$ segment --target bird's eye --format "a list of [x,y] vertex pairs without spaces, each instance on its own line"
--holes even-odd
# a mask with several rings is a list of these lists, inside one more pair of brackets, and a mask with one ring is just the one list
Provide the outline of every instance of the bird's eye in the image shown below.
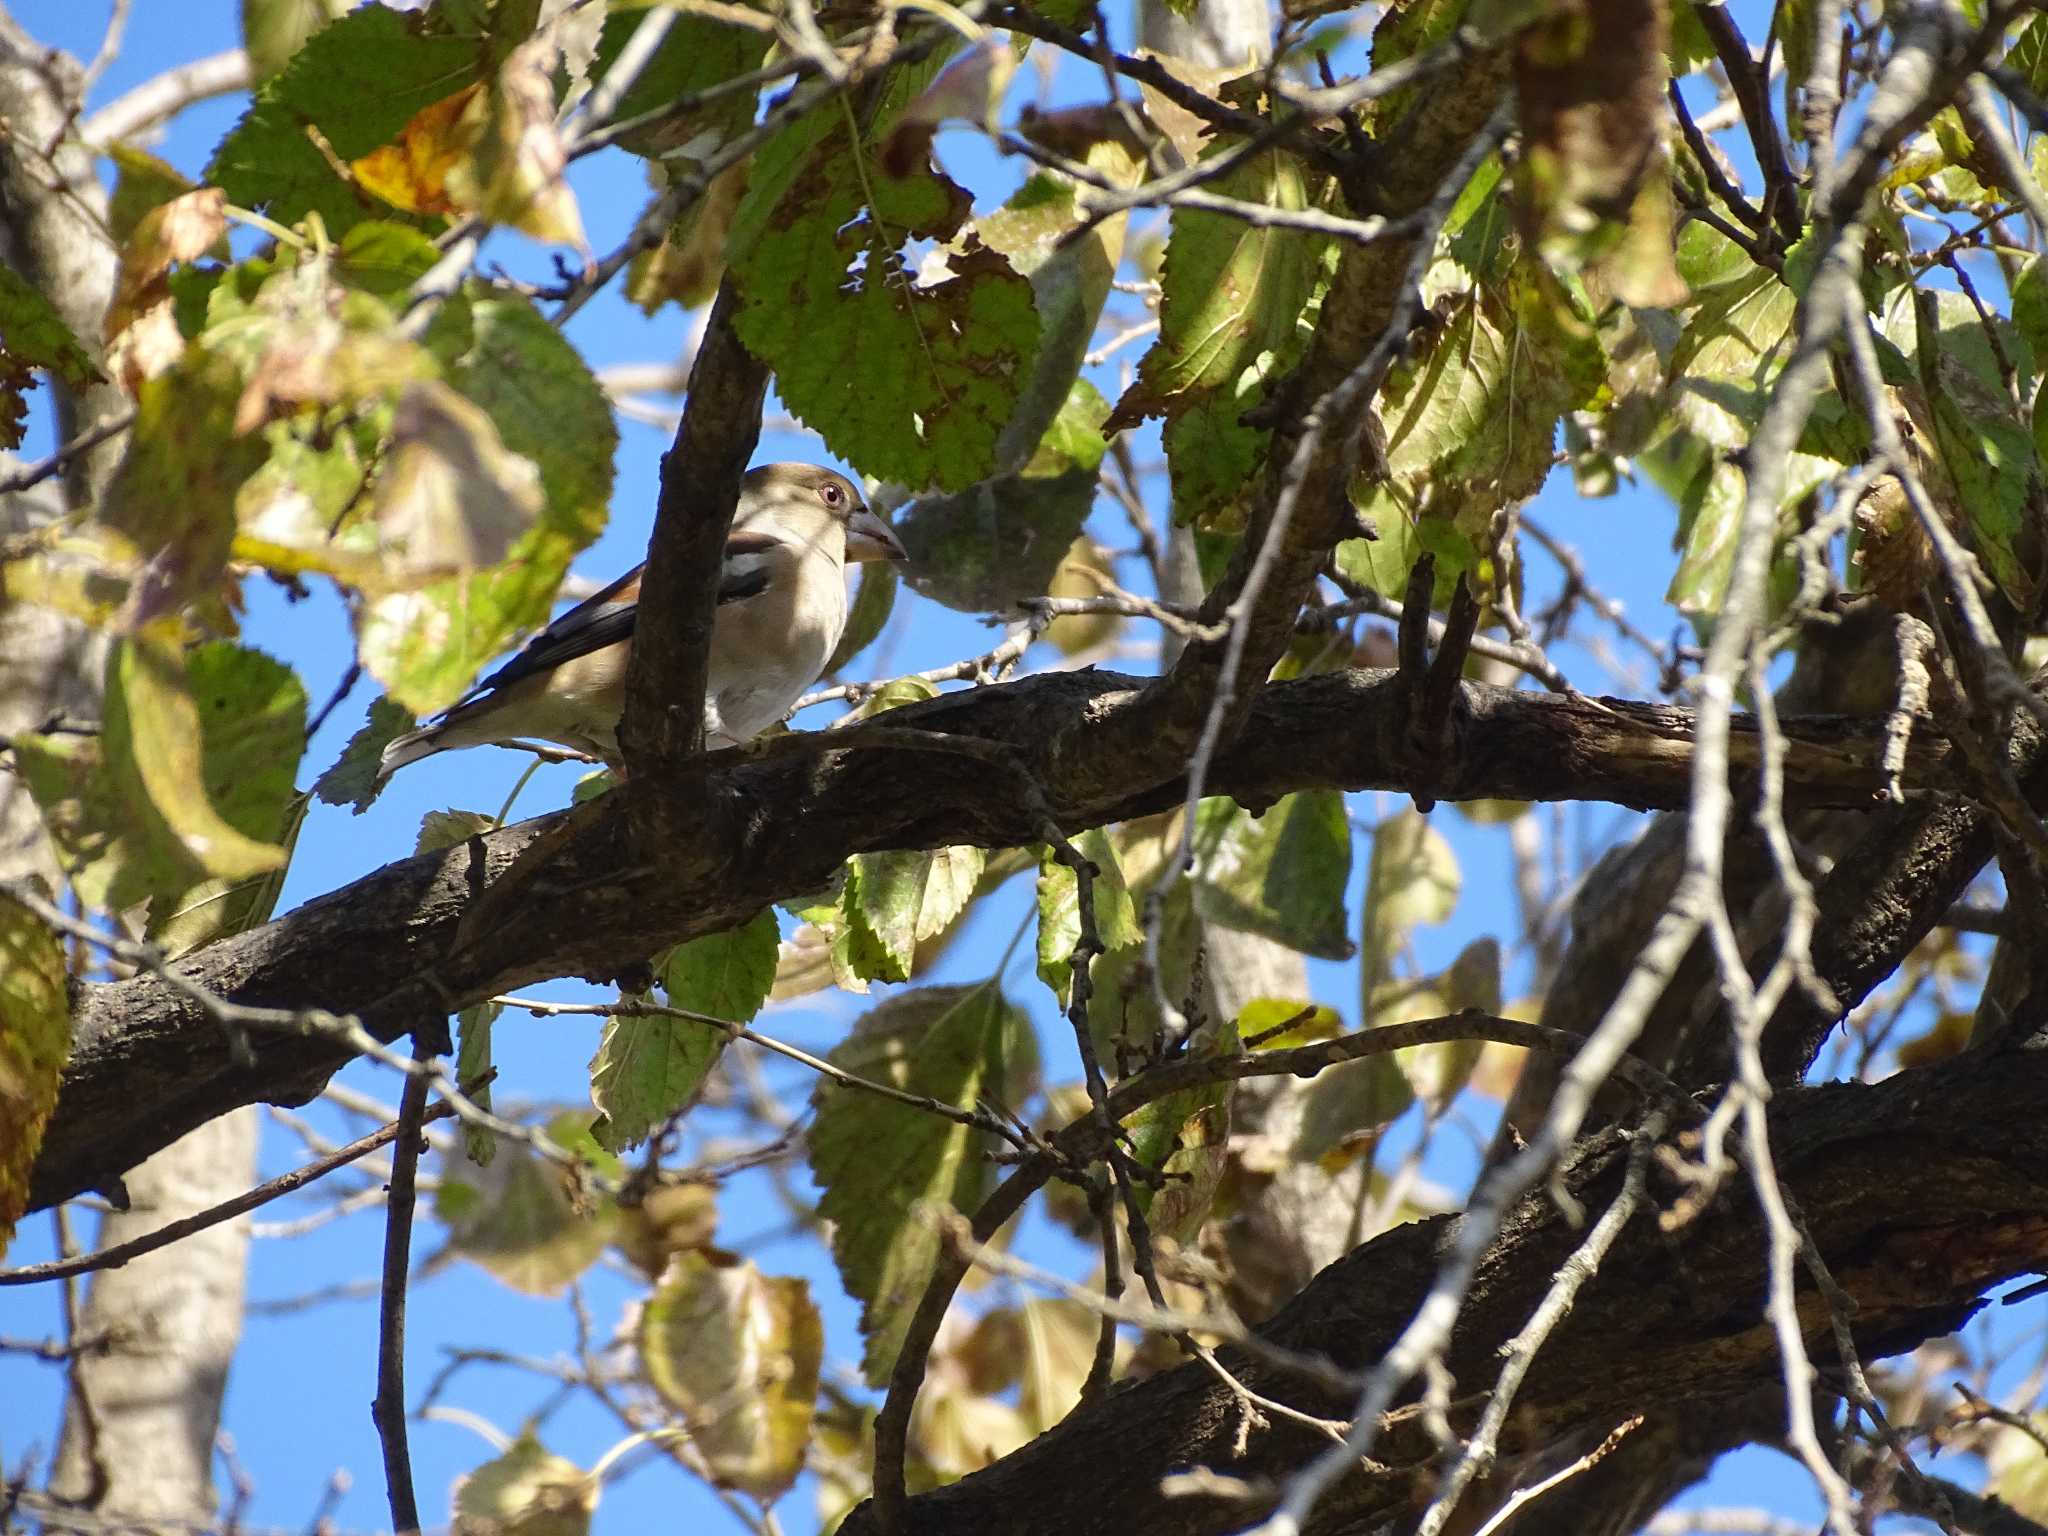
[[838,485],[827,482],[821,487],[821,496],[825,504],[829,507],[838,508],[843,502],[843,493]]

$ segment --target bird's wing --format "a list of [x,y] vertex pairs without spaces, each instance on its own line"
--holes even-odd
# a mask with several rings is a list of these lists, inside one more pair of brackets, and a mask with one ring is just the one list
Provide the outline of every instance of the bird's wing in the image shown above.
[[[640,580],[645,568],[642,563],[553,620],[504,665],[478,683],[467,699],[500,689],[631,638],[636,624]],[[758,558],[779,545],[775,537],[749,530],[735,532],[726,540],[718,599],[719,606],[758,595],[766,589],[770,576]]]

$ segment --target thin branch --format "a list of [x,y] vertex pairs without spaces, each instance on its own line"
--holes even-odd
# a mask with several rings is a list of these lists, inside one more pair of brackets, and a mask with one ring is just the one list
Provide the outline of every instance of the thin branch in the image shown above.
[[[420,1134],[427,1110],[428,1078],[423,1073],[408,1077],[401,1100],[392,1159],[380,1291],[377,1385],[371,1411],[381,1448],[395,1536],[418,1532],[420,1527],[407,1432],[404,1384],[404,1346],[417,1166],[424,1142]],[[416,1039],[415,1056],[423,1060],[432,1053],[423,1039]]]
[[880,1097],[994,1136],[1023,1151],[1035,1150],[1031,1138],[1012,1125],[983,1111],[964,1108],[853,1074],[834,1063],[743,1025],[689,1009],[639,1000],[605,1004],[571,1004],[505,995],[490,1000],[505,1007],[524,1009],[539,1017],[563,1015],[615,1018],[662,1017],[681,1019],[720,1031],[730,1039],[743,1040],[795,1062],[841,1086]]
[[[221,1204],[180,1219],[150,1233],[96,1253],[0,1271],[0,1286],[29,1284],[118,1267],[224,1221],[230,1220],[304,1187],[390,1143],[400,1134],[400,1124],[393,1122],[307,1164],[257,1186]],[[429,1122],[453,1115],[453,1107],[444,1103],[433,1106],[424,1119]]]
[[86,118],[78,129],[80,139],[101,150],[132,138],[201,101],[251,88],[254,73],[245,50],[231,49],[172,68],[136,86]]

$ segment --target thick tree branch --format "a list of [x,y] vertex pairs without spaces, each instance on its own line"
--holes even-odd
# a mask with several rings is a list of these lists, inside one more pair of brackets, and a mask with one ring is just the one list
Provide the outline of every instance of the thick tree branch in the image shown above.
[[[1044,675],[891,711],[886,728],[802,735],[705,758],[700,783],[639,776],[598,801],[387,866],[274,922],[176,961],[180,975],[236,1002],[354,1014],[379,1038],[394,1039],[422,1014],[451,1010],[534,981],[565,975],[608,977],[679,940],[741,923],[772,901],[818,888],[852,853],[953,844],[1019,847],[1042,838],[1042,812],[1013,796],[990,795],[987,753],[916,749],[919,730],[988,745],[1047,790],[1053,816],[1069,832],[1176,804],[1184,781],[1144,744],[1105,727],[1141,697],[1143,680],[1099,672]],[[345,1048],[319,1034],[252,1039],[253,1058],[237,1063],[225,1033],[191,998],[158,976],[84,988],[77,1002],[74,1053],[33,1179],[36,1207],[104,1184],[185,1130],[243,1103],[308,1099],[345,1058]],[[1430,770],[1438,799],[1603,800],[1643,808],[1683,805],[1690,771],[1690,712],[1670,706],[1559,698],[1466,683],[1455,696],[1451,753]],[[1393,672],[1342,672],[1269,687],[1256,694],[1249,727],[1214,763],[1212,790],[1257,807],[1307,787],[1411,789],[1418,770],[1402,744],[1410,695]],[[1882,788],[1881,721],[1788,717],[1788,804],[1871,806]],[[1953,789],[1944,743],[1918,732],[1904,777],[1916,791]],[[677,829],[656,851],[636,837],[636,806],[648,802]],[[1737,781],[1754,781],[1756,733],[1739,722],[1729,752]],[[513,900],[504,875],[531,852]]]
[[[2048,1087],[2048,1053],[1976,1054],[1874,1085],[1834,1084],[1782,1093],[1770,1108],[1783,1185],[1797,1198],[1835,1275],[1856,1303],[1855,1339],[1864,1356],[1896,1352],[1961,1326],[1990,1286],[2048,1263],[2048,1121],[2038,1111]],[[1702,1417],[1776,1380],[1780,1362],[1764,1312],[1760,1221],[1747,1191],[1735,1180],[1690,1224],[1667,1234],[1649,1209],[1631,1223],[1524,1385],[1502,1443],[1507,1455],[1583,1432],[1596,1440],[1647,1402],[1692,1405]],[[1309,1431],[1279,1418],[1244,1429],[1231,1391],[1197,1363],[1113,1391],[992,1468],[906,1502],[902,1529],[920,1536],[1037,1531],[1203,1533],[1242,1529],[1262,1508],[1201,1493],[1164,1494],[1165,1476],[1202,1466],[1268,1493],[1319,1445]],[[1322,1353],[1341,1369],[1361,1370],[1385,1352],[1429,1287],[1457,1216],[1403,1225],[1332,1265],[1258,1333],[1272,1345]],[[1446,1358],[1460,1391],[1453,1426],[1464,1432],[1499,1366],[1496,1351],[1521,1325],[1580,1235],[1540,1192],[1518,1207],[1481,1265]],[[1375,1446],[1375,1464],[1343,1481],[1319,1508],[1315,1531],[1365,1530],[1422,1502],[1440,1471],[1439,1451],[1413,1407],[1395,1409]],[[1223,1362],[1244,1385],[1315,1415],[1342,1415],[1350,1401],[1246,1352],[1224,1348]],[[1567,1175],[1569,1188],[1590,1209],[1611,1202],[1628,1156],[1625,1139],[1611,1132],[1591,1143]],[[1800,1318],[1816,1350],[1830,1335],[1821,1297],[1801,1291]],[[850,1536],[876,1529],[865,1507],[845,1525]],[[1668,1203],[1679,1189],[1653,1181],[1652,1193]]]
[[660,491],[643,584],[621,739],[626,761],[638,772],[671,770],[698,748],[702,735],[704,694],[723,547],[758,438],[769,371],[740,344],[733,326],[739,298],[730,275],[718,293],[692,369],[686,405],[674,442],[662,460]]

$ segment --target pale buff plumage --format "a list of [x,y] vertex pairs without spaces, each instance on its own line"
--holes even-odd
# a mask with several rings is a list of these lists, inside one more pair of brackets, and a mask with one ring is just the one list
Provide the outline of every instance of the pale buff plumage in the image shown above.
[[[832,471],[804,464],[771,464],[748,473],[727,547],[708,666],[706,744],[715,747],[742,743],[780,720],[822,672],[844,630],[847,614],[844,566],[848,561],[902,559],[904,552],[885,522],[866,508],[853,484]],[[618,761],[617,728],[622,709],[640,572],[638,568],[558,619],[442,720],[390,742],[380,759],[380,778],[419,758],[457,748],[522,739],[546,740],[612,763]]]

